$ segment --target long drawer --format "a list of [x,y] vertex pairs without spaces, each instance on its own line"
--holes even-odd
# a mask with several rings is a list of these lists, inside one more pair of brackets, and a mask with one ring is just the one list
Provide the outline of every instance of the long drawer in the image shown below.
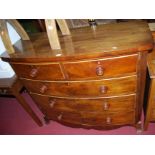
[[38,105],[42,110],[48,113],[52,112],[52,110],[56,110],[79,111],[87,111],[98,112],[102,112],[106,113],[109,112],[122,111],[127,112],[132,110],[135,109],[136,98],[135,94],[128,95],[119,97],[107,98],[88,99],[72,99],[56,98],[34,94],[31,94],[31,95],[33,99]]
[[34,81],[23,79],[22,78],[22,83],[23,81],[25,87],[31,92],[37,93],[39,94],[43,94],[57,96],[65,96],[80,97],[84,97],[103,96],[113,96],[123,94],[135,93],[136,91],[137,78],[135,74],[134,76],[125,77],[109,79],[100,80],[84,81],[70,81],[48,82],[38,81]]
[[11,65],[15,71],[18,76],[24,78],[32,79],[37,80],[60,80],[64,79],[63,74],[61,71],[60,67],[58,63],[53,64],[47,63],[49,64],[41,64],[43,65],[37,64],[11,64]]
[[106,78],[120,76],[129,74],[136,73],[137,69],[137,63],[138,55],[136,54],[132,55],[124,56],[109,58],[94,60],[79,61],[71,62],[64,62],[63,64],[66,72],[70,80],[75,80],[82,78],[86,78],[87,79],[97,77],[102,78]]
[[71,111],[73,112],[63,111],[56,111],[46,116],[50,119],[52,119],[56,121],[63,122],[67,122],[73,124],[90,125],[96,126],[109,125],[119,125],[130,124],[134,124],[135,122],[135,111],[126,112],[122,112],[110,113],[106,115],[101,112],[102,113],[90,112],[77,112]]

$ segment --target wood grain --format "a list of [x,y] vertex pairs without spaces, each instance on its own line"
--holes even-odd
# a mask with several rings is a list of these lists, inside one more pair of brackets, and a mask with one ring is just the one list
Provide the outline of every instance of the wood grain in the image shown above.
[[71,31],[72,36],[63,36],[58,32],[61,45],[61,49],[54,50],[50,48],[47,33],[41,33],[31,36],[31,41],[19,41],[14,45],[15,53],[9,56],[6,52],[2,56],[2,60],[9,62],[13,67],[20,78],[22,83],[26,88],[44,115],[46,122],[53,120],[72,127],[80,127],[92,129],[112,129],[127,125],[133,126],[138,129],[140,125],[142,109],[146,70],[146,60],[147,52],[153,48],[153,39],[147,24],[144,22],[123,22],[125,23],[110,24],[98,26],[93,30],[89,27],[75,29]]
[[[117,113],[118,112],[109,114],[106,115],[102,113],[84,112],[79,112],[71,111],[73,112],[63,111],[56,111],[58,112],[54,112],[47,114],[48,118],[49,118],[56,121],[61,122],[67,122],[74,125],[75,124],[77,124],[85,126],[104,126],[120,125],[127,124],[134,124],[134,111],[122,113],[121,112]],[[110,119],[111,117],[111,121],[109,124],[107,121],[108,116]],[[59,116],[61,116],[61,120],[60,118]],[[73,119],[70,119],[71,118]]]
[[[80,61],[70,62],[70,61],[63,63],[65,69],[67,73],[69,79],[74,80],[80,79],[83,78],[101,78],[114,77],[123,75],[128,74],[135,74],[137,71],[137,67],[136,69],[138,55],[129,55],[125,56],[115,57],[94,60]],[[103,73],[102,75],[98,75],[97,72],[97,68],[100,67],[103,69]]]
[[[80,28],[71,30],[71,36],[61,36],[60,39],[61,46],[61,50],[52,50],[49,43],[48,38],[46,33],[35,34],[31,37],[31,41],[20,41],[16,43],[15,48],[15,55],[9,56],[6,52],[1,56],[3,60],[17,62],[29,62],[27,63],[36,62],[42,62],[59,61],[78,60],[90,58],[94,58],[105,57],[128,54],[139,52],[147,51],[153,49],[153,43],[152,36],[149,29],[148,25],[144,22],[126,22],[122,23],[102,25],[99,25],[96,30],[96,36],[90,27]],[[71,45],[72,50],[68,50],[69,47],[66,47],[66,45]],[[71,39],[63,39],[66,37],[71,37]]]
[[36,80],[60,80],[64,79],[60,67],[58,63],[52,63],[54,64],[48,63],[50,64],[19,64],[21,65],[17,64],[11,64],[17,75],[18,75],[22,78],[26,78]]
[[[38,81],[34,81],[30,80],[22,79],[22,81],[25,87],[31,92],[37,93],[39,94],[43,94],[57,96],[61,96],[80,97],[86,97],[105,96],[113,96],[122,94],[135,93],[136,91],[136,76],[130,76],[132,77],[115,78],[113,79],[102,80],[78,81],[68,81],[52,82]],[[103,92],[101,90],[102,86],[103,86],[107,87],[107,91]],[[45,85],[46,89],[46,90],[42,92],[41,90]]]
[[44,108],[45,111],[49,111],[50,109],[59,110],[74,111],[72,110],[78,111],[89,112],[87,111],[94,112],[104,112],[102,113],[110,112],[121,111],[125,111],[127,112],[135,109],[135,105],[136,99],[135,101],[136,95],[137,94],[133,94],[124,96],[113,97],[107,98],[86,99],[71,99],[59,98],[41,95],[31,93],[31,95],[34,100],[39,106]]

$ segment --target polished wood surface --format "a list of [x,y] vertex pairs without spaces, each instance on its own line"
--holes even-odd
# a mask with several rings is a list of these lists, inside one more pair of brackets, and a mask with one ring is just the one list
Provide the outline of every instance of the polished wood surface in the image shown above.
[[105,96],[116,96],[120,94],[123,95],[121,94],[135,93],[136,91],[136,87],[137,77],[134,75],[129,77],[116,78],[110,79],[90,81],[62,81],[58,82],[35,81],[22,79],[22,81],[25,86],[30,92],[34,92],[39,94],[43,94],[57,96],[63,96],[82,97],[86,97]]
[[61,49],[61,45],[60,44],[58,35],[57,30],[56,21],[62,33],[62,35],[70,35],[70,31],[66,22],[65,19],[55,19],[57,20],[53,19],[45,19],[45,23],[48,37],[50,45],[53,50]]
[[83,112],[71,111],[73,112],[65,111],[53,111],[55,112],[50,112],[49,115],[47,113],[48,118],[52,118],[50,119],[55,120],[61,122],[67,122],[73,124],[77,124],[85,126],[98,126],[109,125],[107,126],[113,125],[117,125],[132,124],[132,126],[135,122],[133,115],[134,115],[134,111],[128,112],[110,113],[106,115],[101,112]]
[[149,61],[147,61],[149,73],[151,79],[154,78],[155,78],[155,48],[152,53],[151,51],[150,55],[149,53],[147,60]]
[[114,77],[122,75],[126,75],[136,73],[137,71],[137,64],[138,54],[133,54],[135,55],[128,55],[124,56],[116,57],[95,60],[80,61],[70,62],[64,62],[63,64],[67,74],[68,78],[73,80],[83,78],[101,78]]
[[57,63],[53,64],[47,63],[49,64],[27,64],[29,65],[22,64],[18,65],[20,64],[12,64],[13,69],[14,69],[19,76],[23,78],[39,80],[60,80],[64,79],[63,74],[61,71],[60,65]]
[[31,36],[31,41],[20,41],[16,43],[14,47],[16,52],[9,55],[5,52],[2,56],[2,60],[9,62],[12,66],[22,82],[44,115],[47,123],[50,120],[54,120],[66,125],[73,127],[75,126],[87,128],[104,129],[112,129],[126,125],[130,125],[139,128],[141,123],[141,117],[143,101],[145,81],[146,69],[146,62],[147,52],[153,48],[153,43],[152,36],[149,30],[148,25],[144,22],[124,22],[126,23],[111,24],[99,26],[94,29],[88,27],[71,30],[71,36],[65,36],[59,35],[61,50],[52,50],[48,41],[48,37],[45,33],[41,33]]
[[132,53],[145,51],[149,50],[153,47],[153,43],[152,36],[149,29],[148,25],[144,22],[125,22],[121,23],[102,25],[98,26],[95,31],[92,28],[88,27],[71,30],[71,36],[60,36],[61,50],[52,50],[48,41],[47,33],[39,33],[31,36],[31,41],[21,41],[17,42],[14,46],[16,53],[9,55],[6,53],[2,54],[3,60],[17,62],[36,62],[40,62],[59,61],[76,59],[95,58],[106,56],[120,55]]
[[139,56],[138,70],[137,83],[137,102],[136,106],[139,107],[136,112],[136,121],[140,120],[141,119],[141,115],[144,99],[144,94],[146,79],[147,62],[147,56],[148,52],[146,50],[145,52],[141,52]]
[[44,108],[45,111],[47,111],[50,109],[59,110],[63,110],[74,111],[72,110],[79,111],[83,111],[88,112],[86,111],[95,112],[110,112],[121,111],[125,111],[127,112],[132,110],[135,109],[136,96],[135,95],[137,94],[131,94],[122,96],[106,98],[83,99],[77,98],[78,99],[72,98],[60,98],[52,97],[45,95],[40,95],[32,93],[31,94],[32,98],[34,99],[40,108]]
[[70,61],[62,63],[62,64],[58,63],[54,63],[48,62],[50,63],[44,63],[40,64],[36,63],[23,64],[23,63],[19,65],[19,63],[12,63],[12,66],[19,76],[25,78],[31,79],[50,80],[60,80],[65,78],[73,80],[77,80],[82,78],[85,79],[101,78],[114,77],[118,77],[121,75],[130,75],[134,73],[136,74],[137,70],[138,54],[134,54],[130,55],[123,56],[108,58],[87,60],[81,61]]
[[155,110],[153,109],[152,109],[150,118],[151,122],[154,122],[155,120]]

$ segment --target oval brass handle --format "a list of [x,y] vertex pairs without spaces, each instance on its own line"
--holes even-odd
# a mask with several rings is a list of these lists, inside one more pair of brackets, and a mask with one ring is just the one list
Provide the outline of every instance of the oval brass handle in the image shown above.
[[109,124],[111,124],[112,120],[111,117],[107,117],[106,119],[106,123]]
[[50,107],[53,108],[56,102],[56,100],[50,99],[49,102]]
[[108,110],[110,106],[106,101],[103,105],[104,110]]
[[31,78],[32,77],[36,77],[38,70],[39,69],[33,68],[30,73]]
[[100,92],[103,93],[107,93],[108,87],[106,86],[101,86],[100,88]]
[[61,114],[56,118],[60,121],[62,118],[62,114]]
[[96,72],[97,76],[102,76],[104,74],[104,70],[102,66],[98,66],[96,69]]
[[45,93],[47,89],[47,87],[48,86],[44,85],[40,88],[40,93]]

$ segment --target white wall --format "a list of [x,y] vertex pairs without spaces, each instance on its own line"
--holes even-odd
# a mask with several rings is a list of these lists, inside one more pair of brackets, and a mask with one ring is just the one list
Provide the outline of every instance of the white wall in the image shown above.
[[[15,73],[14,72],[9,64],[5,62],[0,59],[0,78],[8,78],[12,77]],[[20,40],[20,37],[14,29],[8,22],[7,25],[9,34],[12,44],[13,44],[19,40]],[[2,41],[1,36],[0,39],[0,54],[2,54],[5,50],[5,48]]]

